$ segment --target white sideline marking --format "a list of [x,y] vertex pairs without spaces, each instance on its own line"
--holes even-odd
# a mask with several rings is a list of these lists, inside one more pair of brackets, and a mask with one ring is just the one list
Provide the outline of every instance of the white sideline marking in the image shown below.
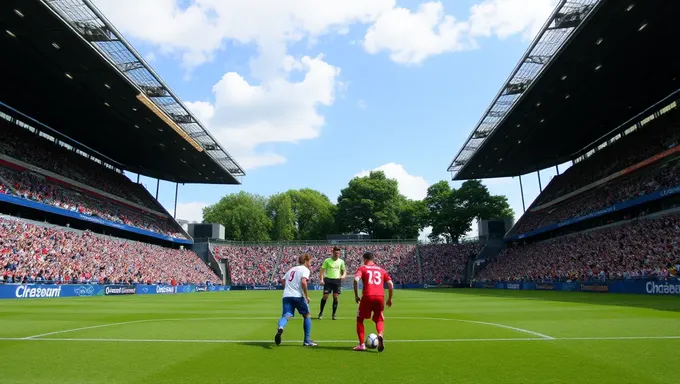
[[[410,339],[395,340],[387,339],[387,343],[448,343],[471,342],[493,342],[516,341],[541,341],[545,342],[552,341],[596,341],[619,340],[661,340],[676,339],[680,340],[680,336],[622,336],[618,337],[578,337],[556,338],[547,339],[545,338],[471,338],[449,339]],[[252,344],[273,344],[273,340],[223,340],[217,339],[213,340],[209,339],[134,339],[112,338],[0,338],[0,341],[54,341],[99,342],[138,343],[223,343]],[[317,341],[320,343],[356,343],[356,340],[327,340]],[[294,340],[290,341],[282,341],[285,343],[296,343],[301,344],[303,340]]]
[[156,319],[148,319],[144,320],[140,320],[123,322],[115,323],[102,324],[93,326],[82,327],[70,329],[51,332],[35,335],[25,337],[26,340],[35,339],[47,336],[58,334],[94,329],[103,328],[113,326],[132,324],[148,322],[155,321]]
[[[214,317],[210,318],[176,318],[154,319],[146,319],[122,322],[114,323],[110,323],[84,327],[62,330],[39,334],[25,337],[24,339],[35,339],[53,335],[68,333],[86,330],[142,323],[170,321],[195,321],[218,320],[278,320],[278,317]],[[539,337],[548,340],[553,340],[554,338],[550,336],[536,332],[528,330],[495,323],[447,318],[421,317],[388,317],[388,319],[403,320],[427,320],[450,321],[490,326],[507,329]],[[354,317],[349,318],[339,317],[337,319],[354,319]]]
[[554,340],[555,338],[544,334],[524,329],[514,327],[496,323],[483,322],[479,321],[465,320],[456,320],[454,321],[468,323],[485,325],[497,327],[516,331],[540,337],[540,338],[548,340]]

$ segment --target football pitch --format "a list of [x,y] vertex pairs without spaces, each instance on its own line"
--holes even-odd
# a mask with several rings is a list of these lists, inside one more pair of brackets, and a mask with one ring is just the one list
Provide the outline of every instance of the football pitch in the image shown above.
[[[320,345],[316,348],[301,347],[302,325],[299,315],[288,323],[281,347],[272,343],[281,309],[281,291],[241,291],[171,295],[18,300],[0,301],[0,377],[6,383],[276,383],[287,382],[332,383],[618,383],[671,383],[680,362],[680,298],[655,296],[459,289],[436,290],[395,290],[394,306],[386,310],[385,351],[354,352],[356,306],[349,291],[341,297],[338,321],[330,320],[331,302],[326,307],[325,319],[313,321],[312,339]],[[312,313],[318,312],[320,292],[312,292]],[[366,333],[375,332],[373,322],[366,321]]]

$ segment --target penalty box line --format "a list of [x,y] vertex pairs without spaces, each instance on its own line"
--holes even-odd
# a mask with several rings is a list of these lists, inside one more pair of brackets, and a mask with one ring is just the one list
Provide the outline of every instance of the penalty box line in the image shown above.
[[[680,340],[680,336],[616,336],[614,337],[576,337],[554,338],[549,339],[543,338],[476,338],[438,339],[394,339],[396,340],[385,339],[389,343],[453,343],[476,342],[500,342],[541,341],[545,342],[566,341],[605,341],[628,340]],[[100,342],[123,343],[208,343],[217,344],[221,343],[226,344],[256,344],[273,343],[273,340],[233,340],[211,339],[140,339],[118,338],[37,338],[0,338],[0,341],[41,341],[74,342]],[[358,341],[354,340],[320,340],[319,343],[355,343]],[[283,342],[288,344],[293,343],[301,344],[303,340],[289,340]]]

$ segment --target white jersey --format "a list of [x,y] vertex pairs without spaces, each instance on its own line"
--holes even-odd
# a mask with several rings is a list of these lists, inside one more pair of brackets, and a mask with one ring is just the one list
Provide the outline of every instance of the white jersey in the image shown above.
[[304,297],[304,293],[302,289],[302,279],[304,278],[309,279],[310,275],[310,270],[304,265],[299,265],[292,268],[284,275],[285,285],[283,297]]

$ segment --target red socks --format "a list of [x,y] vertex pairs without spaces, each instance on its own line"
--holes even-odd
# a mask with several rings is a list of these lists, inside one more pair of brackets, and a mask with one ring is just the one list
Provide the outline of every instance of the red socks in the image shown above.
[[[359,338],[359,343],[364,345],[365,341],[365,328],[364,324],[363,319],[357,318],[357,322],[356,326],[358,338]],[[384,331],[384,321],[380,320],[380,321],[376,322],[376,329],[379,336],[382,336]]]
[[357,318],[357,324],[356,324],[358,339],[359,337],[359,341],[360,345],[365,343],[365,329],[363,321],[363,319]]
[[379,336],[381,336],[383,334],[384,330],[384,321],[380,320],[381,321],[376,322],[376,328]]

